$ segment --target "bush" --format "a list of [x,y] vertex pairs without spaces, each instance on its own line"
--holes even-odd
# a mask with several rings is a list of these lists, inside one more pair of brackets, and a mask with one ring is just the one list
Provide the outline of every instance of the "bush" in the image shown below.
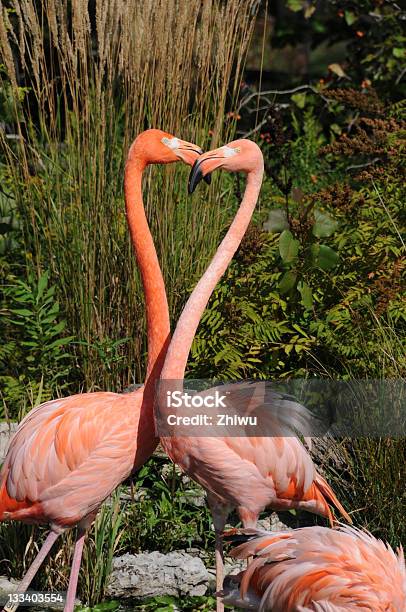
[[66,350],[66,346],[71,342],[72,336],[63,336],[67,321],[61,317],[59,303],[55,298],[56,286],[49,286],[49,273],[43,273],[38,280],[31,274],[27,282],[9,275],[7,282],[3,287],[3,300],[1,308],[0,327],[2,331],[3,343],[0,349],[0,365],[4,373],[0,377],[3,388],[3,399],[6,410],[9,404],[12,408],[11,415],[15,416],[17,412],[20,416],[24,413],[27,400],[27,389],[31,400],[31,404],[36,405],[67,389],[71,377],[70,366],[73,358]]
[[[401,162],[404,149],[404,125],[391,115],[391,108],[387,109],[387,119],[380,119],[383,105],[373,96],[363,96],[364,110],[369,109],[369,116],[359,115],[349,135],[344,133],[329,144],[315,118],[312,108],[305,111],[302,125],[307,147],[300,157],[302,133],[297,131],[290,141],[279,121],[270,120],[263,144],[267,174],[260,209],[268,213],[264,233],[257,221],[245,238],[225,277],[218,286],[204,315],[192,349],[191,375],[225,378],[299,376],[307,374],[361,377],[401,376],[406,364],[399,338],[405,330],[406,312],[401,296],[405,249],[400,233],[404,217],[404,182]],[[327,93],[334,100],[359,106],[359,97],[352,91],[344,90]]]

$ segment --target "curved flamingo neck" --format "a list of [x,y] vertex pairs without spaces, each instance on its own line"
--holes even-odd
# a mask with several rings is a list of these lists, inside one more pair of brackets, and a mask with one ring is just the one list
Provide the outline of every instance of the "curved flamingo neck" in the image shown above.
[[228,231],[211,262],[190,296],[183,310],[178,322],[170,344],[164,366],[160,378],[167,380],[178,380],[183,379],[189,353],[199,322],[210,297],[216,285],[227,268],[247,229],[257,202],[262,182],[263,170],[263,162],[260,166],[248,174],[246,189],[238,211]]
[[142,174],[147,164],[141,156],[131,147],[125,169],[124,188],[127,220],[134,249],[141,276],[145,297],[147,324],[148,346],[148,356],[146,380],[151,378],[155,380],[159,377],[163,365],[170,332],[169,312],[164,282],[161,271],[156,251],[145,213],[142,195]]

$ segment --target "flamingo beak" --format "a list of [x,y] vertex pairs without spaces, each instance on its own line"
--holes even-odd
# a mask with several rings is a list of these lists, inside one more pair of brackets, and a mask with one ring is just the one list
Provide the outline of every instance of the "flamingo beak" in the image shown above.
[[185,163],[191,166],[193,166],[194,163],[203,152],[201,148],[191,143],[184,141],[180,141],[179,145],[174,151],[177,157]]
[[[194,163],[191,171],[189,176],[188,187],[188,193],[191,194],[195,191],[196,187],[201,180],[204,179],[208,185],[211,181],[211,172],[222,165],[223,158],[218,156],[214,156],[206,157],[204,153],[203,157],[197,159]],[[202,168],[203,162],[210,162],[206,163],[204,168]]]
[[[203,155],[203,150],[198,146],[188,142],[184,141],[180,141],[180,146],[176,149],[176,153],[178,157],[185,163],[191,166],[197,161],[199,155]],[[211,182],[211,178],[209,175],[204,179],[209,186]]]

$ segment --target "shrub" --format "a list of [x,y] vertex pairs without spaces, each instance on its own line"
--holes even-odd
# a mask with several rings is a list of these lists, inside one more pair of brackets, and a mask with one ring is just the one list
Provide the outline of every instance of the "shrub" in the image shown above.
[[[292,145],[276,121],[270,121],[269,134],[263,145],[267,174],[260,210],[268,210],[268,220],[263,226],[270,233],[264,234],[257,222],[243,242],[225,277],[218,286],[205,313],[193,346],[190,373],[194,376],[213,376],[225,378],[260,377],[313,374],[361,377],[400,376],[406,364],[399,340],[405,327],[406,313],[401,296],[405,249],[400,233],[404,216],[404,184],[401,163],[404,147],[404,125],[390,115],[392,108],[387,108],[387,119],[381,119],[382,103],[373,103],[367,96],[370,116],[359,116],[349,136],[345,134],[320,148],[327,141],[314,136],[321,131],[307,110],[304,123],[308,148],[306,166],[297,153],[302,134],[297,134]],[[358,99],[352,91],[330,92],[330,96],[356,105]],[[303,174],[305,168],[316,173],[313,181]],[[347,178],[349,165],[357,174]],[[329,174],[327,162],[334,165],[333,173]],[[315,182],[323,188],[314,189]],[[313,126],[313,138],[308,126]],[[319,151],[323,158],[318,162]]]

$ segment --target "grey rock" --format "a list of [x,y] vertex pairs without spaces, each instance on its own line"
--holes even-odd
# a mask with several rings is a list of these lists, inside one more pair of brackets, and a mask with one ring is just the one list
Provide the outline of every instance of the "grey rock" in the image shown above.
[[269,531],[274,532],[285,530],[290,530],[291,528],[286,525],[282,522],[280,520],[277,513],[273,512],[272,514],[265,518],[258,521],[258,529],[261,529]]
[[3,463],[11,437],[13,436],[18,427],[18,423],[14,422],[0,422],[0,463]]
[[206,594],[209,575],[201,559],[184,552],[178,551],[165,554],[156,551],[148,553],[142,553],[134,555],[128,553],[113,559],[113,566],[107,590],[108,596],[114,598],[143,598],[167,595],[181,597],[186,595],[197,596]]

